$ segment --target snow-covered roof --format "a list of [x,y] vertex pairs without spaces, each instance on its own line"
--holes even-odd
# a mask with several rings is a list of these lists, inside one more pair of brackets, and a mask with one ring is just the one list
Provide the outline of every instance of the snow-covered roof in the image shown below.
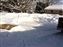
[[46,6],[45,10],[62,10],[63,12],[63,5],[51,5],[47,7]]

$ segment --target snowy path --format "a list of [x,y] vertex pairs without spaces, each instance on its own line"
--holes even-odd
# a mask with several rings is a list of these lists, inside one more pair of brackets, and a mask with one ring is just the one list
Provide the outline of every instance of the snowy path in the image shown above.
[[[59,41],[62,39],[59,39],[63,37],[58,38],[60,37],[55,37],[55,35],[51,37],[50,35],[58,32],[57,30],[49,30],[47,31],[46,29],[46,31],[41,28],[43,27],[40,27],[35,30],[28,31],[24,32],[11,32],[13,33],[5,32],[1,32],[0,35],[0,47],[48,47],[46,46],[51,47],[56,47],[57,45],[57,43],[61,43],[62,46],[62,41]],[[59,45],[58,47],[60,47]]]
[[[37,28],[36,30],[26,31],[26,32],[13,32],[13,33],[9,33],[9,32],[2,32],[0,33],[0,47],[42,47],[43,46],[44,47],[44,46],[46,47],[45,45],[47,45],[47,44],[49,45],[49,47],[51,46],[49,44],[51,43],[51,42],[49,42],[49,40],[48,40],[49,38],[47,38],[46,36],[53,34],[53,33],[57,33],[57,30],[48,30],[48,31],[47,30],[46,31],[42,29],[42,27]],[[56,39],[54,40],[55,37],[54,38],[52,38],[52,42],[55,41]],[[55,44],[53,43],[53,44],[50,44],[55,46]],[[54,42],[57,43],[57,42]],[[44,39],[46,39],[44,40]],[[48,43],[50,43],[48,44]],[[46,37],[46,38],[45,38]],[[51,40],[50,40],[51,41]],[[57,45],[57,44],[56,45]]]
[[[49,15],[49,14],[34,14],[32,15],[35,19],[38,19],[34,21],[33,19],[33,22],[37,21],[33,26],[29,26],[30,25],[24,24],[25,26],[23,27],[23,29],[26,29],[24,31],[19,30],[20,31],[6,32],[3,30],[3,32],[2,31],[0,32],[0,47],[62,47],[63,41],[62,39],[63,39],[63,37],[60,37],[60,35],[58,36],[58,35],[54,35],[54,33],[57,33],[59,31],[55,29],[57,28],[57,23],[58,21],[57,22],[59,16],[57,15],[56,17],[55,15],[51,16],[51,14]],[[41,24],[39,26],[35,26],[36,23]],[[11,21],[14,21],[10,19],[13,18],[13,17],[11,17],[11,14],[9,18]],[[22,26],[21,26],[22,24],[20,24],[20,21],[18,23],[19,26],[21,26],[22,29]],[[5,23],[5,20],[3,20],[4,22],[3,23]],[[30,27],[34,28],[34,29],[32,29]],[[30,28],[30,30],[26,30]],[[31,17],[28,17],[28,18],[31,18]],[[9,22],[9,21],[6,21],[6,22]],[[15,29],[18,29],[18,28],[15,28]],[[39,20],[39,18],[41,19]],[[14,24],[16,24],[16,22]],[[59,46],[57,46],[59,44]],[[7,17],[6,17],[7,20]],[[27,27],[27,28],[24,28]],[[40,15],[38,16],[38,15]],[[26,18],[26,19],[28,19]],[[28,15],[28,14],[27,14]],[[30,15],[29,15],[30,16]],[[37,16],[37,17],[36,16]],[[15,18],[15,17],[14,17]],[[21,21],[22,22],[22,21]],[[28,21],[29,22],[29,21]],[[59,43],[60,43],[60,44]]]

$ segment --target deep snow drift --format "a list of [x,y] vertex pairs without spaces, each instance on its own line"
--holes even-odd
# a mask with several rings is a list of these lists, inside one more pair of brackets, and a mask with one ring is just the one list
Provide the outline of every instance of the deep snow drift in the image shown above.
[[[57,14],[39,14],[33,13],[35,14],[22,13],[0,13],[0,24],[11,24],[18,25],[14,27],[7,32],[11,32],[22,31],[32,30],[37,29],[34,27],[36,27],[47,25],[43,28],[45,29],[45,28],[49,29],[53,29],[54,28],[55,30],[58,22],[59,15]],[[0,29],[2,33],[3,30],[4,29]],[[52,25],[52,27],[49,26]],[[7,31],[6,29],[5,31]],[[53,27],[53,25],[54,25],[54,26]]]

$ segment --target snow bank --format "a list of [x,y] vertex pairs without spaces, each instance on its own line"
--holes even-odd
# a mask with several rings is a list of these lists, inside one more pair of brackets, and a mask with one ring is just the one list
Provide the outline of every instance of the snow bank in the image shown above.
[[55,14],[57,15],[49,14],[37,14],[33,13],[35,14],[22,13],[7,13],[2,15],[2,13],[0,13],[1,14],[0,17],[0,24],[13,24],[18,26],[14,27],[10,30],[8,31],[10,32],[17,31],[21,31],[32,30],[36,28],[34,27],[44,26],[45,25],[49,25],[50,26],[52,24],[56,24],[57,25],[59,15]]

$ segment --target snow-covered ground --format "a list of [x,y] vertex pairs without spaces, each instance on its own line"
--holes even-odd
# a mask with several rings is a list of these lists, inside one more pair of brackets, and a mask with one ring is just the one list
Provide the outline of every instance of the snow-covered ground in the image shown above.
[[17,26],[8,31],[4,29],[5,30],[0,29],[1,33],[0,31],[0,47],[62,47],[63,45],[63,36],[59,35],[55,35],[53,34],[58,32],[57,27],[57,26],[59,15],[57,14],[53,15],[55,14],[35,14],[21,13],[9,13],[11,14],[7,13],[0,13],[0,24],[5,24],[3,23],[12,24],[18,25]]
[[[55,30],[58,22],[59,15],[57,14],[39,14],[33,13],[35,14],[22,13],[0,13],[0,24],[11,24],[18,25],[14,27],[7,32],[11,32],[16,31],[14,32],[18,31],[22,32],[21,31],[33,30],[37,28],[34,27],[38,27],[41,26],[45,29],[47,28],[48,29],[53,29],[54,28]],[[0,29],[1,31],[3,30],[1,29]],[[7,31],[6,29],[5,31]],[[44,26],[45,25],[47,26]],[[51,26],[53,27],[50,27]],[[45,27],[46,28],[44,28],[44,27]]]
[[1,20],[0,19],[1,24],[12,24],[19,25],[15,27],[10,30],[11,31],[24,31],[32,29],[34,29],[35,25],[37,28],[38,26],[42,26],[47,23],[48,24],[57,24],[58,18],[58,14],[57,16],[55,15],[52,16],[52,14],[33,14],[21,13],[16,14],[18,13],[4,13],[6,14],[1,14],[0,18]]

